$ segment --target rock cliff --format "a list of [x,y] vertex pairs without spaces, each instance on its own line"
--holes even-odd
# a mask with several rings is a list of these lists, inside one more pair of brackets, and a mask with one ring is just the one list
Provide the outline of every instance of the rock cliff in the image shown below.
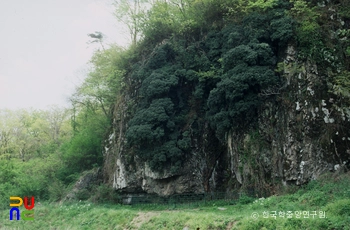
[[218,140],[213,131],[204,120],[200,135],[193,135],[191,139],[192,146],[191,155],[178,172],[174,173],[165,171],[161,173],[152,171],[145,162],[133,154],[131,150],[125,147],[125,133],[127,121],[130,117],[127,105],[133,96],[124,97],[116,107],[113,128],[105,148],[105,171],[112,174],[107,177],[112,182],[115,189],[127,193],[154,193],[162,195],[168,195],[176,193],[200,193],[219,190],[226,191],[239,188],[254,189],[263,189],[271,191],[279,184],[287,185],[292,184],[300,185],[317,178],[321,173],[332,172],[349,167],[350,159],[350,108],[342,106],[341,99],[330,93],[324,79],[328,77],[318,73],[317,65],[308,62],[299,64],[296,61],[294,46],[289,46],[286,52],[284,60],[285,66],[283,70],[286,83],[281,88],[262,93],[261,97],[265,97],[264,103],[259,110],[259,126],[255,132],[228,132],[224,142]]
[[[253,192],[258,196],[262,192],[272,194],[278,186],[301,185],[317,178],[323,173],[350,169],[350,103],[348,98],[334,92],[335,86],[330,79],[334,78],[334,71],[339,73],[345,69],[337,70],[337,66],[332,66],[332,60],[327,60],[332,70],[313,61],[309,58],[298,59],[298,47],[292,41],[282,49],[272,48],[276,54],[279,62],[277,71],[281,79],[281,84],[261,89],[258,94],[260,102],[256,114],[257,126],[246,126],[240,129],[234,128],[227,130],[221,138],[207,120],[204,112],[194,106],[190,107],[183,130],[188,131],[190,139],[190,148],[180,168],[174,171],[166,168],[161,171],[152,170],[148,162],[141,158],[133,147],[128,145],[126,134],[129,123],[140,100],[139,92],[142,81],[129,76],[124,80],[129,87],[118,100],[114,108],[113,127],[105,144],[104,159],[104,175],[105,181],[111,184],[115,189],[124,193],[155,193],[161,195],[169,195],[179,193],[201,193],[213,191],[230,191],[238,189]],[[176,95],[184,95],[191,87],[186,82],[178,81]],[[337,21],[339,27],[349,26],[342,21]],[[261,42],[256,47],[266,47],[266,43]],[[216,52],[214,47],[208,54]],[[183,103],[179,98],[178,104]],[[229,36],[237,36],[233,33]],[[159,45],[165,45],[166,41]],[[213,73],[208,70],[207,74]],[[324,54],[323,59],[328,55]]]

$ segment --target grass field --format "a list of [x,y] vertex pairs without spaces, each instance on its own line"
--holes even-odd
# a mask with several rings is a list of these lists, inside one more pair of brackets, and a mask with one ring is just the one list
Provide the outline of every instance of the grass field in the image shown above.
[[147,230],[162,229],[198,229],[202,230],[207,229],[310,229],[350,229],[350,173],[340,176],[325,176],[318,181],[314,181],[300,189],[296,193],[257,199],[245,197],[237,201],[227,202],[219,201],[202,203],[175,205],[177,206],[165,205],[131,206],[112,204],[95,204],[88,202],[60,203],[36,203],[34,210],[35,216],[33,221],[17,220],[9,221],[9,209],[1,211],[0,229],[121,229],[143,229]]

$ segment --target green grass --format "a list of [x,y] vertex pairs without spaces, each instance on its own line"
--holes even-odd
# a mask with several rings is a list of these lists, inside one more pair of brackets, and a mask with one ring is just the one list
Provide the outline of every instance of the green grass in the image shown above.
[[[0,229],[142,229],[146,230],[165,229],[177,229],[182,230],[186,226],[190,229],[257,229],[338,229],[350,229],[350,173],[337,177],[325,176],[319,180],[310,183],[293,194],[274,196],[264,199],[256,199],[248,204],[246,199],[229,203],[221,201],[191,204],[171,205],[132,206],[95,204],[87,202],[66,203],[61,205],[57,203],[43,203],[35,206],[35,219],[31,221],[9,221],[9,209],[1,211]],[[326,215],[321,219],[319,215],[305,219],[303,214],[300,219],[295,216],[295,211],[309,211],[309,215],[313,211],[324,211]],[[272,211],[291,211],[293,214],[292,218],[282,218],[277,214],[276,219],[271,217]],[[256,219],[251,216],[255,214],[260,215]],[[265,211],[268,215],[264,216]]]

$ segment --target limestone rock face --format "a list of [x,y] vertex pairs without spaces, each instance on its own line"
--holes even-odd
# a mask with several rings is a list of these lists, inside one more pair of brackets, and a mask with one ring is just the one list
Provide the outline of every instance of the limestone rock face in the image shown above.
[[[342,167],[348,167],[350,160],[349,150],[350,122],[348,111],[348,107],[342,107],[341,99],[337,100],[332,97],[325,82],[326,76],[319,75],[316,64],[308,63],[295,64],[294,47],[289,46],[284,61],[285,65],[284,72],[286,83],[278,93],[276,100],[267,99],[259,112],[259,125],[258,134],[240,133],[228,133],[228,150],[231,160],[231,171],[240,184],[249,181],[257,187],[267,187],[277,183],[300,185],[318,177],[322,173],[338,170]],[[249,152],[250,158],[243,163],[244,156],[238,151],[240,145]],[[251,180],[255,177],[259,178],[259,181]]]
[[125,132],[131,115],[128,111],[128,104],[132,103],[134,95],[128,95],[115,106],[113,129],[105,145],[105,155],[104,178],[117,190],[127,193],[155,193],[161,195],[169,195],[177,193],[200,193],[214,191],[229,191],[237,189],[246,189],[250,191],[259,191],[263,190],[273,193],[275,186],[293,184],[300,185],[317,178],[320,174],[349,168],[350,160],[350,108],[342,104],[342,100],[329,93],[329,87],[325,80],[327,76],[320,74],[317,66],[309,62],[297,63],[294,46],[289,46],[283,56],[285,84],[278,89],[272,89],[261,94],[263,102],[258,113],[258,128],[254,130],[231,131],[226,134],[225,140],[218,140],[206,121],[201,122],[202,127],[199,135],[192,135],[192,150],[181,170],[175,173],[165,171],[161,173],[152,171],[147,164],[137,157],[131,149],[126,148]]
[[[124,193],[153,193],[165,196],[167,195],[183,193],[203,193],[204,191],[202,181],[202,173],[205,163],[202,155],[199,150],[193,151],[192,156],[186,161],[181,169],[174,174],[165,170],[164,172],[160,173],[151,170],[147,163],[143,161],[129,149],[127,150],[124,145],[125,145],[124,133],[126,128],[122,118],[119,122],[115,120],[116,128],[112,133],[106,145],[105,152],[105,176],[115,189]],[[115,138],[117,132],[119,133],[118,138]]]
[[129,118],[126,112],[126,107],[122,107],[124,103],[120,103],[116,109],[114,121],[114,129],[106,142],[105,149],[105,159],[104,176],[105,180],[111,184],[115,189],[124,193],[153,193],[165,196],[177,193],[190,193],[194,192],[199,193],[203,193],[203,188],[202,184],[200,167],[202,159],[201,157],[196,157],[196,153],[183,165],[182,169],[174,174],[165,170],[164,172],[160,173],[151,170],[147,163],[143,161],[129,149],[125,148],[125,133],[127,122],[126,122]]

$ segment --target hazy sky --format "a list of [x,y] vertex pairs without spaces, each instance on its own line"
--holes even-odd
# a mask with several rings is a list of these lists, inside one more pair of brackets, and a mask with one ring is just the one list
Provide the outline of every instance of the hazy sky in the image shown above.
[[115,43],[122,45],[126,44],[128,36],[118,25],[112,14],[113,10],[112,0],[0,0],[0,109],[7,108],[11,109],[32,107],[42,109],[53,104],[68,105],[67,98],[72,92],[79,79],[83,79],[87,68],[86,64],[90,58],[94,50],[98,48],[98,44],[86,44],[91,40],[86,34],[100,31],[107,36],[106,44]]

